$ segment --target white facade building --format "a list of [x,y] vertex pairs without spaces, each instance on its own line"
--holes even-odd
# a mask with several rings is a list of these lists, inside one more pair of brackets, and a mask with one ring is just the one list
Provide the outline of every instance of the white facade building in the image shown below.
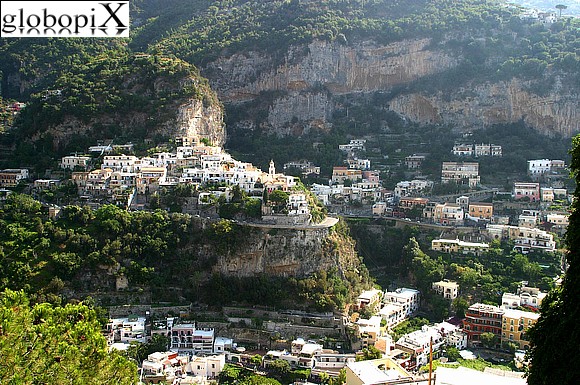
[[220,355],[198,356],[194,356],[191,360],[188,365],[188,372],[191,372],[194,376],[198,376],[204,378],[216,378],[220,374],[224,367],[226,362],[225,354],[218,354]]
[[420,291],[415,289],[405,288],[399,288],[392,292],[386,291],[383,298],[383,302],[386,304],[392,303],[399,304],[403,307],[406,317],[410,317],[418,311],[420,303]]
[[80,167],[84,169],[86,169],[91,158],[87,156],[66,156],[61,159],[60,167],[64,169],[68,169],[72,170],[76,167]]
[[459,290],[459,285],[455,282],[446,280],[442,280],[444,281],[434,282],[432,285],[433,290],[438,294],[442,296],[446,299],[452,300],[457,298]]

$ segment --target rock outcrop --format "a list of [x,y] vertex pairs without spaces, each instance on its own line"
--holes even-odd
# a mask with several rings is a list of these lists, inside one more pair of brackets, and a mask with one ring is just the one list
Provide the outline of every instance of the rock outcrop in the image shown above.
[[360,262],[356,253],[354,242],[351,238],[339,235],[324,228],[314,229],[272,229],[266,228],[255,229],[241,248],[234,253],[230,253],[219,256],[213,270],[228,276],[249,277],[265,274],[269,276],[278,276],[302,278],[319,271],[335,268],[339,271],[355,268]]
[[530,85],[513,78],[510,82],[487,83],[468,90],[464,89],[458,90],[451,95],[452,99],[448,100],[449,96],[441,93],[430,95],[416,93],[400,95],[390,101],[390,108],[414,121],[425,124],[430,123],[449,123],[468,130],[500,123],[510,123],[520,121],[548,136],[558,135],[569,137],[580,131],[580,100],[579,95],[562,94],[555,92],[542,96],[533,93],[525,89]]
[[[248,52],[220,58],[208,66],[204,73],[209,79],[213,89],[217,92],[222,102],[235,104],[252,101],[269,93],[269,111],[263,128],[280,135],[297,133],[288,126],[297,119],[307,122],[312,126],[323,127],[332,115],[335,108],[332,96],[346,94],[389,90],[396,86],[410,83],[423,77],[444,71],[457,65],[457,59],[441,51],[435,51],[430,48],[430,39],[404,40],[403,41],[383,46],[368,41],[356,46],[348,46],[335,42],[315,41],[307,46],[292,47],[281,61],[272,55],[255,52]],[[261,103],[260,108],[266,107]]]
[[[457,67],[462,59],[445,50],[428,39],[414,39],[383,45],[370,41],[345,45],[338,42],[315,41],[306,46],[294,46],[281,58],[274,54],[252,51],[219,58],[204,68],[204,73],[226,106],[243,104],[256,113],[230,122],[231,127],[237,130],[258,129],[279,135],[300,135],[313,128],[327,129],[333,113],[340,106],[336,96],[345,95],[355,98],[357,94],[378,92],[389,93],[388,108],[418,123],[443,123],[456,125],[459,129],[472,130],[493,124],[523,121],[543,134],[571,136],[580,131],[579,123],[580,105],[579,94],[564,90],[555,83],[551,92],[541,96],[533,92],[531,83],[516,79],[476,85],[445,91],[421,91],[421,80]],[[267,109],[268,114],[258,113]]]
[[196,139],[197,143],[202,138],[208,139],[214,145],[223,146],[226,139],[226,133],[223,121],[223,112],[220,106],[216,105],[205,106],[202,101],[195,99],[191,99],[179,106],[174,120],[171,120],[165,124],[164,133],[172,137],[187,137]]

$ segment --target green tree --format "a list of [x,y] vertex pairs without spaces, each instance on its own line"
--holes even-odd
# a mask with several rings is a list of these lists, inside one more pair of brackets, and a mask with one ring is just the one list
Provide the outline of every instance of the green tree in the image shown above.
[[469,303],[466,298],[460,296],[453,300],[452,304],[452,308],[454,311],[457,317],[463,318],[465,316],[465,312],[468,308],[469,307]]
[[262,356],[258,354],[256,354],[252,356],[251,359],[252,364],[256,365],[257,366],[262,366]]
[[[531,348],[529,352],[531,363],[527,380],[529,385],[566,384],[575,384],[580,376],[580,367],[573,364],[578,356],[578,346],[580,342],[580,308],[577,304],[580,293],[580,190],[577,188],[574,194],[575,198],[571,212],[570,220],[566,235],[566,244],[568,252],[566,256],[568,267],[561,286],[554,289],[543,300],[541,306],[541,315],[538,321],[527,333],[531,343]],[[577,186],[580,185],[580,136],[576,136],[573,140],[571,153],[572,159],[570,167]]]
[[2,361],[0,368],[0,376],[3,384],[31,384],[35,383],[66,384],[135,384],[137,380],[137,367],[126,358],[115,352],[108,353],[106,340],[101,334],[96,312],[81,304],[61,307],[43,303],[31,306],[25,293],[6,290],[0,294],[0,354]]
[[459,358],[461,358],[461,356],[458,349],[456,347],[452,346],[449,346],[445,347],[445,355],[449,360],[450,361],[458,361]]
[[489,332],[485,332],[480,335],[480,340],[484,346],[488,348],[492,348],[496,346],[497,342],[497,336],[493,333]]
[[268,363],[268,369],[273,372],[280,376],[284,376],[288,374],[291,370],[290,365],[286,360],[277,359],[272,362]]
[[375,347],[375,346],[372,345],[367,348],[362,349],[362,355],[357,355],[356,359],[357,361],[361,361],[377,359],[382,357],[382,352]]

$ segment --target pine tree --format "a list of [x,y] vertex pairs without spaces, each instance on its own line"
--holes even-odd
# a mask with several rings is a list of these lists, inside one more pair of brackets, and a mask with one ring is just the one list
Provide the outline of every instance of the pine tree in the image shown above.
[[96,312],[82,304],[75,305],[69,304],[64,307],[43,303],[31,306],[27,297],[22,290],[18,292],[7,290],[0,293],[0,384],[56,384],[101,385],[110,384],[128,385],[137,383],[137,367],[126,358],[115,352],[108,353],[106,340],[101,334]]
[[[580,380],[580,366],[575,366],[580,357],[580,307],[578,303],[580,296],[580,189],[576,188],[575,197],[566,236],[566,243],[568,252],[566,256],[568,267],[561,286],[551,291],[542,302],[541,309],[541,315],[536,325],[528,331],[531,344],[529,354],[531,361],[528,377],[528,385],[578,384]],[[580,135],[573,138],[571,171],[577,185],[580,184]]]

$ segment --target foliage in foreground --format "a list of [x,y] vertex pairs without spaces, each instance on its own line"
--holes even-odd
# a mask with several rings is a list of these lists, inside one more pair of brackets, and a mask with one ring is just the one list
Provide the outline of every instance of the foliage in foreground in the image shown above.
[[82,304],[61,307],[43,303],[32,306],[24,293],[7,290],[0,294],[0,354],[2,361],[0,368],[0,378],[3,384],[110,384],[133,384],[137,382],[137,367],[126,358],[114,352],[109,354],[105,338],[101,334],[96,312]]
[[[542,302],[541,309],[541,315],[536,325],[528,331],[532,348],[529,353],[531,360],[529,375],[527,380],[529,385],[557,384],[575,384],[580,375],[580,368],[573,364],[578,355],[578,344],[580,340],[580,326],[577,321],[580,316],[580,309],[577,302],[580,297],[580,214],[578,210],[580,206],[580,190],[577,189],[574,194],[575,198],[566,237],[567,251],[566,259],[569,266],[561,286],[551,291]],[[576,136],[573,140],[571,169],[577,185],[580,181],[580,136]]]

